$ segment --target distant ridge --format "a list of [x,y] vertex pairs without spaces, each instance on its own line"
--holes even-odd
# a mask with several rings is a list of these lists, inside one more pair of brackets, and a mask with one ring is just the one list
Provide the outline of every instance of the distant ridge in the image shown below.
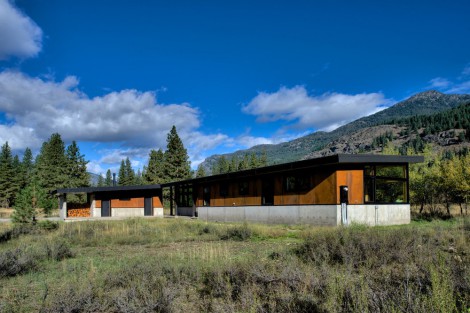
[[[470,94],[444,94],[435,90],[430,90],[413,95],[409,98],[381,111],[369,116],[363,117],[329,132],[318,131],[291,141],[273,145],[258,145],[251,148],[224,155],[228,160],[234,156],[241,157],[246,153],[250,154],[253,153],[260,155],[263,151],[266,152],[269,164],[275,164],[282,163],[304,159],[313,156],[315,151],[319,151],[331,142],[337,140],[341,137],[358,131],[362,129],[390,121],[390,120],[399,119],[416,115],[427,115],[440,112],[457,106],[464,103],[470,102]],[[209,171],[213,165],[221,155],[214,155],[207,158],[202,164]]]

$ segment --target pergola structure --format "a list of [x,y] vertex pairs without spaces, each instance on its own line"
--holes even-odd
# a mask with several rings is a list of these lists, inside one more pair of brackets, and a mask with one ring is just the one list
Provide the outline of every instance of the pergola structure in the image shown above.
[[[162,194],[162,189],[160,185],[146,185],[144,186],[123,186],[101,187],[65,188],[56,190],[55,193],[59,198],[59,205],[60,217],[64,219],[80,217],[86,218],[99,217],[131,217],[148,216],[163,217]],[[68,204],[67,196],[72,194],[83,194],[83,200],[79,203]]]

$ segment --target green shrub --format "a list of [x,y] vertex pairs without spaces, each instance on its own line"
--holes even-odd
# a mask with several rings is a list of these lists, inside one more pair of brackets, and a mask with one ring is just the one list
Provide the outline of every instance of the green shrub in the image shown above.
[[247,240],[251,238],[253,234],[253,232],[250,227],[249,228],[247,224],[243,224],[242,226],[236,226],[228,228],[225,232],[220,235],[220,239],[223,240],[228,240],[243,241]]
[[0,279],[4,277],[10,277],[14,276],[33,270],[37,268],[37,260],[33,254],[28,253],[23,249],[18,248],[10,251],[0,252]]

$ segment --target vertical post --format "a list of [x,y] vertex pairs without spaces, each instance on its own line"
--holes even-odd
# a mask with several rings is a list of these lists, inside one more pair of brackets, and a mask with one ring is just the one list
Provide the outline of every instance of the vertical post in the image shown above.
[[67,216],[67,209],[66,194],[61,194],[59,197],[59,214],[61,219],[64,220]]
[[89,194],[90,202],[90,217],[94,217],[96,203],[95,199],[95,195],[93,194]]
[[173,186],[170,186],[170,200],[169,198],[170,202],[170,215],[172,216],[174,215],[173,208]]
[[344,226],[348,225],[348,212],[347,207],[349,195],[348,194],[348,186],[340,186],[340,197],[341,209],[341,213],[342,225],[344,225]]

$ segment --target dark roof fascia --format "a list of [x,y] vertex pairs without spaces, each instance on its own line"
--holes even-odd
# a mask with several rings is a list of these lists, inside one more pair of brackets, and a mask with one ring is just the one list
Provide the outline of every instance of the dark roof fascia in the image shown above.
[[384,155],[360,154],[336,154],[334,155],[311,159],[273,165],[269,166],[246,170],[196,178],[168,183],[162,184],[162,187],[167,187],[171,186],[198,182],[199,183],[224,180],[227,179],[238,179],[247,177],[251,177],[254,175],[266,175],[295,170],[300,170],[308,168],[341,164],[396,164],[419,163],[424,162],[424,156],[418,156]]
[[133,191],[161,189],[161,185],[155,184],[156,185],[128,186],[117,186],[95,187],[88,187],[68,188],[64,188],[55,190],[52,194],[78,193],[101,193],[112,192],[129,191]]

